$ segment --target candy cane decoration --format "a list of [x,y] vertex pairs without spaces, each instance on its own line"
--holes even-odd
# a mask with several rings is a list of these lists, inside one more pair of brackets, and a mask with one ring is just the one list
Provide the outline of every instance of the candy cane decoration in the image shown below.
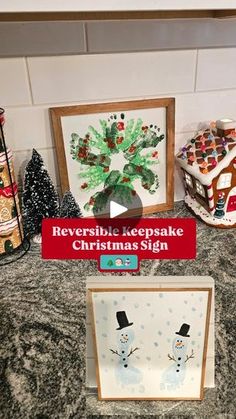
[[209,209],[212,216],[214,213],[215,206],[214,201],[213,185],[211,184],[207,186],[207,192],[209,204]]

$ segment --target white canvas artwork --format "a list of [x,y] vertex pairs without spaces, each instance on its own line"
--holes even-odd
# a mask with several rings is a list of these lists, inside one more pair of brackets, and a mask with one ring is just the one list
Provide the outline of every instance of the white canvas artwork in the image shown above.
[[[121,175],[115,180],[117,184],[130,187],[135,191],[142,201],[145,207],[161,204],[167,202],[167,169],[166,165],[167,152],[166,107],[149,109],[129,110],[110,113],[109,112],[66,116],[61,116],[61,122],[69,184],[69,188],[79,204],[84,216],[91,216],[93,212],[93,200],[97,193],[101,192],[109,183],[108,177],[111,173]],[[155,146],[155,138],[162,136],[162,140]],[[112,132],[112,125],[116,132]],[[115,140],[111,140],[112,133]],[[93,157],[95,162],[90,163]]]
[[97,357],[99,399],[201,399],[203,395],[204,376],[210,308],[211,293],[210,289],[166,290],[129,290],[106,290],[99,289],[91,291],[94,320],[95,341]]

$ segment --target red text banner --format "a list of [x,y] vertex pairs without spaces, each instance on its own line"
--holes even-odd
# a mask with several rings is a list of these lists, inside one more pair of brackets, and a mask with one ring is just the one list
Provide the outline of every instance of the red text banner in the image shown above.
[[136,226],[129,226],[129,219],[107,219],[107,226],[100,226],[95,218],[81,218],[79,219],[47,219],[43,220],[42,233],[42,257],[45,259],[94,259],[99,260],[101,255],[124,254],[134,255],[138,256],[139,260],[146,259],[192,259],[196,257],[196,220],[189,218],[164,219],[150,218],[144,218],[140,220]]

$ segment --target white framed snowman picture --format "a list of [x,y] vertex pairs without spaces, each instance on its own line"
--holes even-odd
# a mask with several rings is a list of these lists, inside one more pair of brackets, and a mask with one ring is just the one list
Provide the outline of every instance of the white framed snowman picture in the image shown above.
[[210,317],[212,293],[211,288],[98,288],[89,289],[89,295],[93,318],[93,329],[96,358],[96,371],[99,400],[202,400],[204,396],[204,384]]

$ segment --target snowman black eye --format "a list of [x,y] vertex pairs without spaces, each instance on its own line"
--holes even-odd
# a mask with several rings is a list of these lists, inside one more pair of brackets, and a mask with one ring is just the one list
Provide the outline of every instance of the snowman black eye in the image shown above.
[[179,340],[176,341],[179,342]]
[[127,337],[128,337],[127,333],[126,336]]
[[123,336],[123,334],[120,335]]

